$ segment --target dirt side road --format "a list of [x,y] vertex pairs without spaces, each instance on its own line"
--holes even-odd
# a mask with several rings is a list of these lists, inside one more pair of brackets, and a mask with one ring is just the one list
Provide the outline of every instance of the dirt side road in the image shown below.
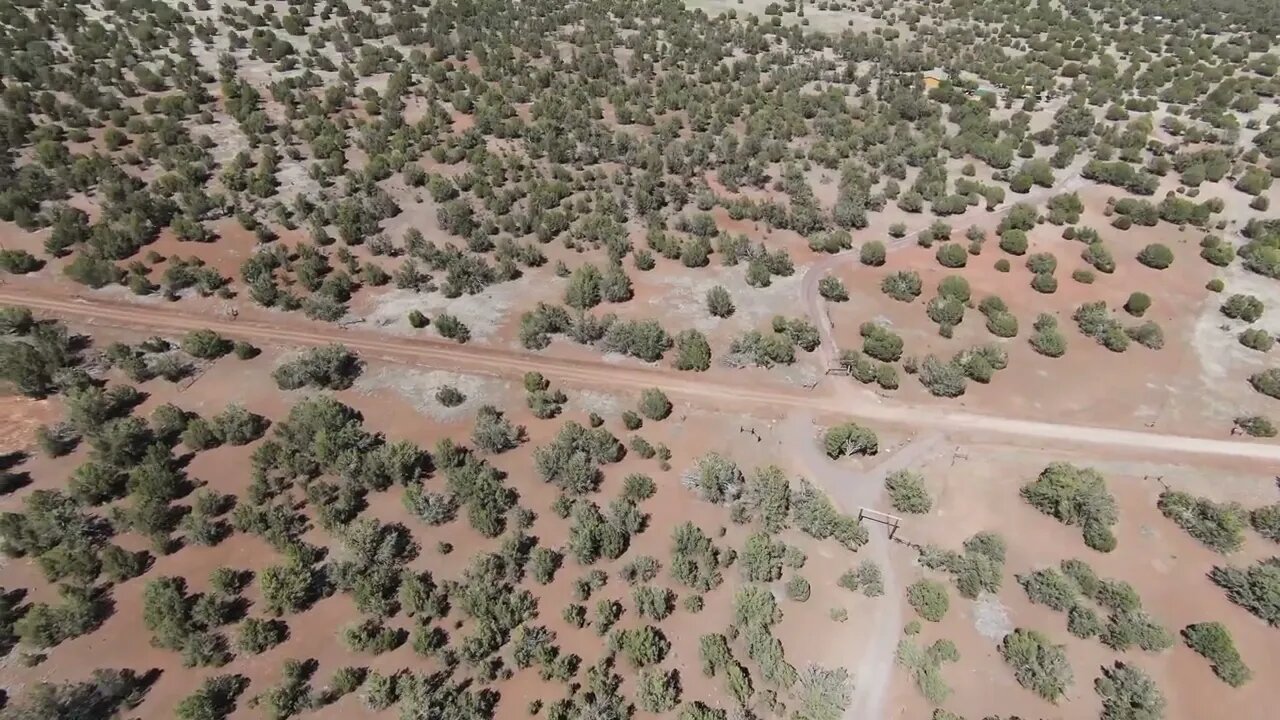
[[[781,427],[784,444],[793,453],[792,458],[826,493],[844,513],[854,515],[863,507],[880,508],[884,478],[892,472],[917,466],[943,449],[945,437],[940,433],[928,433],[917,436],[880,463],[864,471],[855,471],[828,458],[818,447],[819,428],[807,412],[791,413]],[[874,629],[868,636],[860,654],[850,666],[854,673],[854,690],[843,717],[847,720],[877,720],[889,717],[886,708],[895,661],[896,648],[903,625],[902,601],[904,596],[890,548],[891,543],[884,527],[868,522],[872,537],[870,541],[859,553],[859,557],[873,560],[882,569],[884,595],[876,601]]]
[[854,399],[846,393],[798,390],[783,386],[737,383],[722,376],[714,378],[657,367],[622,366],[599,360],[572,359],[472,345],[460,345],[436,339],[399,339],[362,331],[320,325],[308,326],[289,318],[295,326],[246,319],[232,320],[187,312],[172,305],[138,305],[99,299],[48,296],[9,284],[0,295],[0,304],[20,305],[81,324],[115,327],[146,333],[178,333],[205,327],[228,336],[275,346],[317,346],[340,342],[368,359],[423,366],[459,372],[517,378],[533,370],[565,383],[631,391],[655,386],[692,402],[711,402],[719,406],[753,406],[781,410],[797,408],[813,412],[838,414],[866,422],[1028,439],[1049,444],[1088,444],[1124,449],[1271,461],[1280,469],[1280,445],[1243,440],[1212,439],[998,417],[944,409],[940,404],[906,404],[888,400]]

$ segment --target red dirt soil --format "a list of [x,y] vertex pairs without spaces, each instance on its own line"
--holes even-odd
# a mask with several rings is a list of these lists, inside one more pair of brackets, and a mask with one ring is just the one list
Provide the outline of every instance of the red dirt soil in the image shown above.
[[[222,565],[258,571],[281,560],[279,554],[258,538],[237,533],[214,548],[191,546],[160,558],[144,576],[120,584],[113,593],[115,611],[99,630],[51,649],[45,662],[29,669],[10,662],[0,673],[6,687],[17,689],[35,682],[79,679],[100,667],[159,668],[163,673],[136,712],[139,717],[170,717],[178,701],[195,690],[203,678],[221,672],[242,672],[252,681],[233,718],[257,717],[246,701],[278,681],[283,659],[313,657],[320,663],[312,687],[321,688],[335,668],[361,664],[386,673],[405,667],[424,670],[433,664],[414,655],[409,645],[376,657],[351,652],[342,644],[337,631],[359,618],[350,598],[342,594],[322,600],[305,613],[285,617],[292,634],[286,642],[259,656],[239,656],[223,669],[183,670],[178,653],[152,648],[141,616],[144,583],[167,574],[187,577],[191,592],[204,591],[210,571]],[[594,565],[610,574],[609,584],[587,603],[590,608],[598,597],[613,596],[627,608],[619,627],[638,625],[628,587],[616,575],[624,563],[643,554],[667,563],[672,528],[690,519],[705,530],[720,547],[740,549],[751,528],[729,523],[726,509],[694,500],[679,481],[679,473],[709,449],[720,449],[738,458],[748,471],[753,463],[766,462],[774,453],[736,430],[743,417],[700,414],[678,406],[671,419],[648,424],[638,433],[655,443],[665,442],[674,453],[673,470],[662,472],[655,461],[633,456],[607,469],[606,480],[595,500],[603,506],[620,493],[624,476],[637,471],[653,476],[661,492],[642,508],[650,512],[650,525],[621,560]],[[804,549],[810,559],[803,573],[813,584],[813,596],[805,605],[782,601],[785,618],[776,631],[798,668],[812,661],[840,665],[858,640],[861,600],[834,584],[858,559],[832,542],[818,543],[791,529],[780,538]],[[144,417],[158,405],[168,401],[208,417],[234,401],[278,421],[303,394],[276,391],[268,373],[278,357],[271,351],[247,362],[229,358],[215,363],[184,390],[158,379],[139,386],[149,397],[135,412]],[[371,495],[363,516],[405,523],[423,550],[410,567],[430,571],[438,579],[459,577],[474,553],[498,550],[501,540],[480,537],[462,519],[441,527],[429,527],[407,515],[399,487]],[[583,411],[570,411],[557,421],[538,421],[515,394],[507,404],[512,421],[527,426],[529,442],[492,460],[511,474],[506,481],[520,493],[520,504],[538,513],[530,532],[545,545],[558,546],[567,539],[567,525],[550,510],[557,491],[531,474],[533,448],[550,441],[564,420],[587,421]],[[662,624],[673,646],[665,667],[680,668],[685,699],[723,705],[723,680],[705,678],[698,668],[698,637],[728,626],[739,571],[728,568],[723,585],[705,596],[706,609],[695,617],[680,607]],[[363,413],[367,430],[385,432],[390,439],[408,439],[428,448],[445,435],[468,441],[471,422],[439,423],[421,415],[393,393],[343,391],[337,397]],[[556,631],[562,650],[582,655],[585,667],[601,655],[603,641],[590,626],[578,630],[565,624],[558,611],[571,601],[571,581],[587,571],[568,560],[551,586],[524,583],[540,597],[538,622]],[[258,443],[240,447],[222,447],[195,454],[186,471],[193,480],[223,492],[244,493],[250,481],[248,458]],[[37,455],[25,465],[37,482],[0,500],[0,508],[13,511],[33,489],[58,486],[89,452],[82,446],[67,457],[52,459]],[[564,686],[542,681],[533,668],[499,684],[502,717],[518,716],[529,700],[563,697]],[[0,566],[0,586],[35,588],[28,600],[57,601],[32,560],[18,559]],[[348,697],[316,714],[319,718],[370,714],[358,697]],[[320,545],[336,546],[329,534],[314,528],[304,539]],[[829,608],[848,607],[851,620],[840,625],[827,618]],[[251,603],[248,616],[262,616],[256,584],[244,594]],[[126,549],[144,549],[148,543],[128,533],[116,539]],[[654,584],[674,588],[682,599],[689,591],[676,585],[664,570]],[[630,435],[613,416],[608,425],[625,443]],[[440,555],[435,548],[443,540],[457,548],[450,555]],[[634,672],[623,670],[628,695],[633,692]],[[390,624],[410,629],[411,620],[399,615]],[[468,632],[465,621],[461,629],[445,626],[455,639]],[[438,488],[443,481],[436,476],[425,483]],[[58,415],[55,400],[46,414]],[[114,336],[109,331],[98,338],[101,343]]]
[[[1209,717],[1258,717],[1256,708],[1267,706],[1272,689],[1266,680],[1280,674],[1280,659],[1274,651],[1273,629],[1229,600],[1205,575],[1213,566],[1226,562],[1242,565],[1275,553],[1275,545],[1250,532],[1244,550],[1226,559],[1202,546],[1159,513],[1155,506],[1161,483],[1104,463],[1098,465],[1119,505],[1118,549],[1106,555],[1084,547],[1079,527],[1068,527],[1032,508],[1018,497],[1018,489],[1050,462],[1063,459],[1087,467],[1096,457],[1035,453],[982,445],[962,447],[964,459],[940,458],[922,469],[935,500],[935,511],[924,519],[908,518],[901,535],[906,541],[958,549],[965,538],[981,531],[994,531],[1006,538],[1008,553],[1003,586],[998,595],[1014,626],[1039,630],[1066,648],[1076,679],[1064,699],[1055,707],[1017,684],[993,642],[975,631],[972,602],[960,597],[944,575],[916,568],[905,573],[904,585],[928,575],[948,584],[952,608],[941,623],[927,623],[917,640],[951,639],[960,651],[960,662],[943,666],[942,676],[955,692],[942,706],[967,718],[994,714],[1081,720],[1096,718],[1101,704],[1091,684],[1116,658],[1136,664],[1153,677],[1167,697],[1167,720],[1196,720]],[[1079,640],[1066,631],[1066,615],[1032,603],[1013,577],[1070,558],[1085,559],[1101,577],[1127,580],[1138,590],[1146,610],[1176,637],[1186,624],[1216,620],[1228,626],[1255,680],[1235,690],[1215,678],[1207,661],[1177,640],[1172,650],[1152,655],[1136,649],[1118,655],[1096,640]],[[1251,507],[1274,501],[1273,478],[1255,472],[1215,476],[1216,490],[1193,467],[1170,468],[1169,482],[1176,488],[1221,500],[1238,500]],[[896,706],[904,708],[903,718],[927,717],[930,706],[901,671],[895,689]],[[1152,474],[1165,470],[1150,465]]]

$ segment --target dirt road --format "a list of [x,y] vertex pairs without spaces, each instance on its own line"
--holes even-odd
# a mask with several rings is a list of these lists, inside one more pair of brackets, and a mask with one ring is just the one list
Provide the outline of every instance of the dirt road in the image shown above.
[[0,294],[0,304],[20,305],[77,323],[121,328],[144,333],[179,333],[205,327],[228,336],[276,346],[308,347],[340,342],[366,358],[460,372],[516,378],[531,370],[570,384],[599,387],[616,391],[656,387],[693,402],[712,402],[718,407],[763,407],[774,411],[796,409],[841,415],[869,423],[1028,439],[1052,445],[1083,444],[1168,453],[1255,459],[1280,463],[1280,445],[1244,440],[1222,440],[998,417],[944,409],[940,404],[910,404],[887,400],[871,400],[839,391],[823,395],[821,390],[804,390],[675,371],[666,367],[610,364],[602,360],[574,359],[474,345],[461,345],[436,339],[407,339],[319,324],[312,326],[290,318],[287,323],[242,319],[232,320],[189,312],[174,305],[141,305],[107,300],[49,296],[10,284]]

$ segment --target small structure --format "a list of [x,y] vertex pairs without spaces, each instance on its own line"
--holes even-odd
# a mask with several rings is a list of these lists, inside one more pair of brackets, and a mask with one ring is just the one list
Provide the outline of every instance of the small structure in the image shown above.
[[1000,96],[1000,88],[992,83],[987,82],[973,73],[962,71],[952,71],[945,68],[936,68],[922,73],[922,78],[926,91],[939,87],[943,82],[949,82],[965,92],[968,96],[979,97],[986,95]]
[[858,519],[860,523],[864,518],[872,521],[881,523],[885,525],[889,528],[889,539],[894,539],[897,531],[901,523],[901,517],[868,508],[860,507]]

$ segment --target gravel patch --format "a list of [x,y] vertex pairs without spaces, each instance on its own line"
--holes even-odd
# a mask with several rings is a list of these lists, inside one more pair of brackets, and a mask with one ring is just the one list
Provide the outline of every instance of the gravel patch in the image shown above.
[[276,176],[279,186],[278,200],[288,206],[299,195],[312,195],[321,192],[321,186],[308,173],[306,165],[300,161],[295,161],[286,157],[281,160]]
[[[373,372],[366,372],[353,385],[356,391],[366,395],[382,390],[392,391],[409,403],[421,414],[441,422],[451,422],[472,417],[478,408],[485,404],[499,404],[511,386],[510,382],[482,376],[461,374],[444,371],[423,371],[398,368],[383,368]],[[465,395],[466,401],[455,407],[445,407],[436,400],[435,395],[444,385],[451,385]]]
[[248,141],[234,119],[221,113],[216,113],[212,124],[199,126],[193,134],[206,134],[214,143],[209,152],[220,165],[227,165],[239,153],[250,149]]
[[593,412],[605,418],[612,417],[620,414],[624,407],[622,399],[613,394],[588,390],[584,390],[574,394],[570,399],[570,404],[576,404],[589,413]]
[[782,379],[789,384],[802,387],[812,388],[819,382],[822,376],[818,369],[809,363],[798,360],[795,364],[788,366],[776,366],[773,371],[781,375]]
[[973,614],[975,630],[984,637],[994,642],[1000,642],[1007,635],[1013,631],[1014,627],[1007,608],[999,601],[998,597],[984,592],[973,604]]
[[[1220,312],[1220,305],[1233,294],[1255,295],[1270,309],[1280,303],[1280,293],[1275,281],[1247,271],[1236,262],[1222,275],[1226,289],[1221,293],[1211,293],[1201,306],[1193,328],[1192,344],[1199,362],[1200,380],[1205,388],[1233,387],[1243,377],[1266,368],[1273,353],[1259,353],[1240,344],[1237,338],[1241,331],[1250,327],[1263,329],[1274,335],[1280,335],[1280,314],[1269,312],[1252,324],[1228,318]],[[1238,414],[1239,407],[1233,394],[1205,393],[1198,398],[1214,415],[1225,418],[1233,417]]]
[[774,277],[769,287],[755,288],[746,283],[746,263],[735,266],[712,265],[696,272],[664,274],[658,277],[658,290],[647,303],[658,311],[656,316],[679,315],[692,319],[691,326],[705,334],[711,334],[726,321],[710,315],[706,307],[706,294],[713,286],[720,285],[729,291],[737,311],[728,320],[755,327],[779,314],[782,308],[797,308],[799,315],[803,312],[796,301],[800,296],[800,288],[807,266],[798,266],[790,277]]
[[448,298],[439,292],[420,293],[412,290],[391,290],[375,298],[373,309],[361,317],[364,321],[395,334],[406,335],[420,335],[425,332],[435,334],[430,328],[416,329],[409,325],[407,317],[411,310],[419,310],[433,320],[438,313],[445,312],[455,316],[467,326],[473,340],[483,340],[493,337],[506,320],[513,305],[518,301],[523,305],[533,289],[532,280],[527,275],[519,279],[491,286],[479,294]]
[[146,295],[139,295],[133,292],[127,286],[112,284],[93,291],[97,295],[114,301],[148,305],[158,305],[168,302],[157,292]]

